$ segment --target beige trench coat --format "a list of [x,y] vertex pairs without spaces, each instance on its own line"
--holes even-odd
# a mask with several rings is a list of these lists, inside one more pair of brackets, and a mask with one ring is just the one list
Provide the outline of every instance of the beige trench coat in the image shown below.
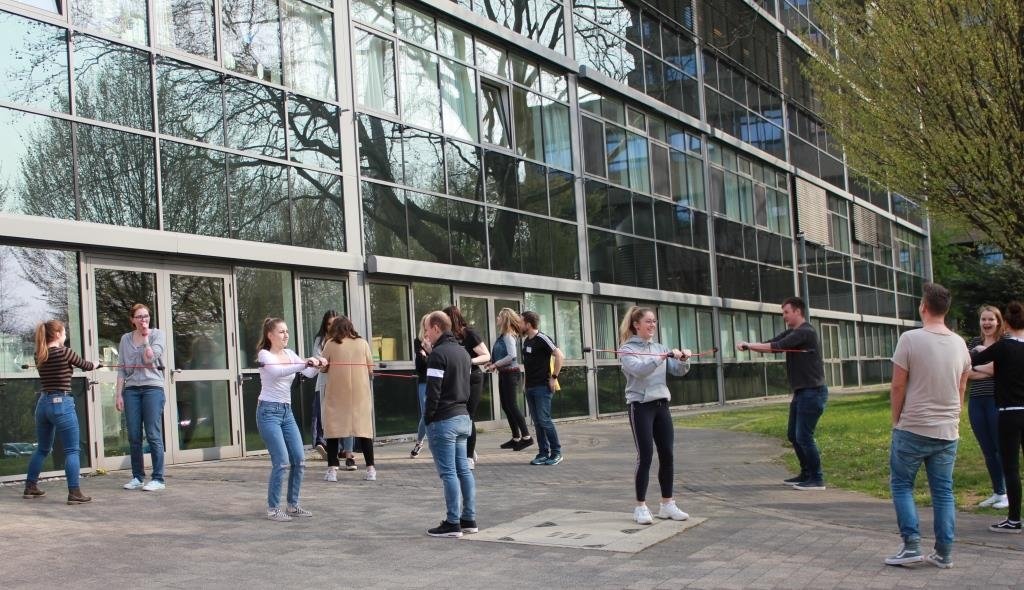
[[371,350],[366,340],[360,339],[344,339],[340,344],[330,340],[324,346],[322,356],[332,363],[356,363],[352,365],[331,365],[324,369],[327,378],[323,396],[322,415],[325,438],[338,438],[350,436],[373,438],[373,423],[371,407],[371,391],[369,375],[372,362]]

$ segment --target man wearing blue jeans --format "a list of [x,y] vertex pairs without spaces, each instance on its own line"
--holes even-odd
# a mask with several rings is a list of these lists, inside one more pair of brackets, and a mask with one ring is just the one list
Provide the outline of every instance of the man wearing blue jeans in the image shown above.
[[[941,568],[952,568],[951,552],[954,539],[956,510],[953,493],[953,472],[959,436],[958,427],[971,361],[964,340],[946,327],[944,321],[951,299],[949,291],[936,283],[927,283],[918,310],[923,324],[921,328],[907,331],[900,336],[892,358],[893,374],[891,387],[892,439],[890,452],[891,492],[903,543],[897,553],[884,559],[886,565],[901,565],[925,561]],[[933,507],[935,540],[934,551],[925,558],[921,553],[918,515],[913,496],[915,478],[923,462],[926,470]]]
[[814,438],[815,429],[827,403],[828,391],[824,377],[823,363],[817,334],[814,328],[806,319],[806,306],[802,299],[792,296],[782,303],[782,317],[788,329],[764,343],[738,342],[737,350],[770,353],[786,352],[787,377],[794,394],[790,406],[787,437],[793,446],[800,465],[800,472],[797,476],[783,480],[784,484],[791,485],[796,490],[824,490],[825,486],[819,451]]
[[427,316],[425,336],[433,345],[427,361],[426,378],[426,401],[423,416],[435,465],[442,481],[446,508],[446,517],[439,525],[426,531],[431,537],[460,537],[465,533],[478,533],[475,509],[475,480],[467,459],[467,443],[473,427],[467,407],[470,395],[471,360],[466,350],[455,338],[451,331],[451,321],[445,313],[436,310]]
[[563,461],[559,439],[551,415],[552,398],[557,386],[557,379],[564,360],[564,355],[549,336],[539,331],[539,315],[532,311],[527,311],[522,314],[523,324],[523,362],[525,373],[526,401],[534,423],[538,452],[530,465],[556,465]]

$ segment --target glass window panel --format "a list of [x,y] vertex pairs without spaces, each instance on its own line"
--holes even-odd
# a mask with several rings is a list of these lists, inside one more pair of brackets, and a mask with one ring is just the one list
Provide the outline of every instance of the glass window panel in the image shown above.
[[549,226],[553,257],[553,276],[563,278],[580,279],[579,256],[579,245],[576,225],[555,222],[551,222]]
[[461,30],[454,28],[443,22],[438,22],[437,25],[440,51],[447,56],[472,64],[474,62],[472,36]]
[[154,139],[141,136],[83,124],[76,125],[77,169],[82,220],[115,225],[156,229],[158,221],[156,192]]
[[220,237],[228,237],[225,159],[223,153],[198,147],[166,141],[160,141],[161,159],[160,157],[164,230],[170,231]]
[[[35,372],[34,368],[21,369],[21,364],[32,364],[34,353],[34,330],[37,325],[50,319],[56,319],[65,323],[69,338],[66,344],[80,354],[82,353],[78,259],[74,252],[17,247],[0,245],[0,340],[0,373]],[[33,415],[30,410],[24,416]],[[10,390],[5,390],[6,397]]]
[[590,268],[590,281],[595,282],[602,282],[615,283],[615,249],[614,242],[615,236],[609,233],[590,229],[587,233],[587,246],[589,250]]
[[699,349],[703,350],[698,339],[698,333],[696,319],[696,313],[694,309],[689,307],[679,307],[679,313],[680,331],[681,345],[686,348],[696,351]]
[[[711,338],[713,331],[712,313],[705,311],[697,311],[697,332],[698,336],[701,340],[699,348],[703,350],[714,347],[715,343]],[[723,345],[718,347],[722,349]]]
[[522,272],[549,276],[553,274],[553,264],[551,244],[551,236],[552,222],[541,218],[528,215],[520,215],[520,224],[516,238],[516,251],[522,256],[523,268]]
[[76,202],[73,190],[71,123],[58,119],[4,108],[0,108],[0,137],[6,138],[0,145],[0,211],[5,212],[66,219],[75,219],[77,215]]
[[629,163],[627,156],[626,135],[624,130],[614,125],[605,125],[605,140],[607,159],[607,166],[608,178],[611,182],[628,187]]
[[448,204],[451,253],[451,264],[481,268],[487,268],[486,210],[483,206],[451,200]]
[[229,159],[229,180],[228,184],[231,216],[231,235],[237,239],[282,244],[291,244],[290,211],[287,171],[289,167],[260,160],[231,155]]
[[604,128],[601,122],[587,117],[581,117],[582,144],[584,169],[586,173],[602,177],[606,176],[605,172],[606,158],[605,153]]
[[571,174],[554,170],[549,170],[548,179],[550,211],[551,215],[567,221],[576,221],[576,209],[574,185],[574,178]]
[[85,35],[74,35],[75,84],[76,88],[75,100],[77,115],[126,126],[148,130],[152,129],[152,100],[150,78],[149,54],[141,51]]
[[517,153],[531,159],[542,160],[545,148],[542,129],[541,96],[514,86],[511,94]]
[[69,81],[66,30],[0,11],[0,99],[21,105],[37,107],[65,113],[70,111],[69,92]]
[[550,71],[541,66],[541,90],[547,95],[561,101],[568,101],[568,84],[564,75]]
[[603,183],[588,179],[585,184],[586,216],[588,225],[600,227],[610,227],[609,214],[609,209],[607,193],[607,186]]
[[411,360],[411,341],[407,286],[370,283],[369,290],[371,323],[372,325],[370,343],[374,361]]
[[[227,369],[227,333],[224,311],[224,279],[218,277],[172,274],[170,278],[172,324],[174,328],[171,339],[174,352],[174,369]],[[228,395],[225,387],[223,398],[227,404]],[[224,415],[228,414],[225,407]]]
[[481,83],[481,103],[482,117],[481,140],[485,142],[506,147],[511,147],[508,95],[508,88],[488,83]]
[[598,94],[584,87],[580,86],[578,89],[578,102],[580,110],[594,115],[598,117],[602,116],[601,109],[601,96]]
[[360,166],[360,172],[363,177],[372,178],[399,183],[403,182],[402,146],[400,126],[392,122],[367,115],[358,115],[358,131]]
[[549,211],[547,197],[546,172],[545,167],[531,162],[521,162],[519,168],[519,208],[525,211],[547,215]]
[[406,215],[404,196],[405,191],[374,183],[364,182],[361,185],[363,217],[363,233],[367,254],[404,258],[408,258],[408,245]]
[[292,186],[292,232],[294,245],[327,250],[346,251],[342,177],[300,168],[291,168]]
[[570,128],[570,120],[569,107],[545,98],[542,103],[544,134],[544,159],[549,165],[568,170],[572,168],[572,144]]
[[448,199],[406,190],[406,203],[409,222],[409,255],[411,259],[431,262],[450,263],[448,216]]
[[671,305],[660,305],[657,310],[657,316],[660,335],[660,343],[669,348],[686,348],[681,344],[679,328],[678,307]]
[[451,287],[445,284],[413,282],[412,285],[412,290],[414,301],[415,316],[413,319],[418,332],[419,326],[419,321],[424,315],[433,311],[441,310],[452,304]]
[[340,170],[341,164],[338,111],[336,106],[299,95],[292,95],[288,98],[289,124],[288,135],[290,160],[330,170]]
[[509,56],[512,73],[512,79],[516,82],[537,91],[540,91],[540,72],[537,65],[526,60],[518,55],[513,54]]
[[225,80],[224,90],[226,113],[227,145],[232,148],[278,158],[285,158],[285,132],[282,114],[284,109],[283,95],[281,91],[256,83],[230,77]]
[[402,133],[403,142],[405,184],[409,186],[441,193],[445,192],[445,171],[441,136],[408,127]]
[[356,102],[360,105],[383,112],[397,113],[397,95],[395,77],[395,55],[394,42],[362,31],[356,30],[355,55],[354,54]]
[[445,151],[448,179],[448,194],[475,200],[482,200],[480,148],[472,145],[449,140],[445,142]]
[[224,64],[228,69],[272,83],[282,84],[281,30],[279,25],[280,11],[276,0],[222,0],[222,30],[224,54],[223,58]]
[[650,177],[648,155],[648,146],[646,137],[632,133],[628,133],[628,146],[629,162],[628,166],[629,174],[629,186],[635,190],[646,193],[650,193]]
[[621,232],[630,233],[634,233],[631,203],[631,195],[627,190],[616,187],[608,187],[609,219],[609,229],[613,229]]
[[146,4],[145,0],[71,0],[70,5],[71,20],[75,24],[115,36],[121,39],[145,46],[148,42],[146,22],[147,16]]
[[154,0],[154,7],[157,45],[176,49],[211,59],[216,59],[217,53],[215,34],[216,20],[214,0]]
[[538,314],[540,326],[538,326],[539,330],[550,336],[555,340],[556,346],[560,346],[560,337],[556,332],[555,316],[553,304],[553,299],[550,294],[534,292],[525,292],[524,311],[533,311]]
[[489,252],[490,266],[492,270],[504,270],[516,272],[522,272],[522,254],[518,248],[517,241],[517,236],[520,230],[519,214],[515,212],[496,208],[487,208],[487,218],[489,241]]
[[428,15],[399,3],[395,9],[395,19],[398,35],[404,39],[436,50],[434,19]]
[[60,0],[16,0],[24,4],[56,13],[60,13]]
[[440,63],[441,101],[441,110],[445,132],[450,135],[469,140],[476,141],[478,137],[478,112],[475,76],[474,70],[454,61],[442,59]]
[[671,195],[671,189],[669,159],[669,149],[652,143],[651,149],[652,189],[654,193],[666,196]]
[[283,0],[282,5],[283,12],[284,56],[285,81],[287,85],[303,93],[334,99],[336,95],[335,82],[334,26],[332,13],[311,6],[297,0]]
[[518,208],[518,164],[516,159],[502,153],[487,151],[485,155],[485,179],[486,183],[485,200],[489,203],[514,208]]
[[583,359],[583,347],[581,312],[581,305],[579,301],[561,299],[557,299],[555,303],[556,309],[556,339],[566,359]]
[[646,237],[654,237],[653,200],[649,197],[633,193],[632,198],[633,204],[634,232],[638,235]]
[[350,0],[350,11],[353,19],[387,31],[394,31],[394,12],[392,6],[392,0]]
[[399,81],[401,94],[402,114],[404,120],[437,131],[441,131],[441,102],[436,55],[404,43],[401,47],[401,66],[399,70]]
[[296,331],[292,274],[288,271],[264,269],[240,266],[235,269],[238,305],[239,337],[242,358],[241,363],[243,368],[257,369],[256,360],[264,319],[270,317],[278,317],[284,320],[292,332]]
[[476,61],[478,66],[482,71],[499,76],[503,78],[508,78],[507,67],[507,54],[502,50],[478,39],[476,43]]
[[221,145],[224,143],[223,117],[224,110],[222,95],[221,77],[218,73],[170,60],[160,60],[157,65],[157,94],[158,114],[161,132],[183,138]]
[[[618,348],[617,335],[618,327],[615,318],[614,308],[611,304],[594,302],[593,305],[595,340],[595,348],[607,350],[615,350]],[[615,358],[612,353],[595,353],[597,359],[604,360],[610,360]]]

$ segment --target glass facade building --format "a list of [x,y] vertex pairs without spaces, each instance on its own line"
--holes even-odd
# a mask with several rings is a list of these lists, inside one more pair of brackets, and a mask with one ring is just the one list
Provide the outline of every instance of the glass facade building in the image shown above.
[[[930,275],[928,223],[915,201],[870,183],[845,165],[842,148],[830,137],[800,67],[809,50],[830,51],[811,3],[794,0],[0,0],[0,388],[6,402],[0,414],[0,480],[24,474],[34,438],[32,411],[38,382],[31,368],[33,326],[52,317],[68,323],[69,345],[89,359],[114,364],[131,303],[148,303],[156,326],[167,331],[165,443],[172,464],[262,452],[253,416],[260,385],[254,357],[262,319],[272,315],[288,321],[297,353],[308,355],[322,314],[329,308],[349,315],[391,375],[375,379],[373,396],[378,437],[400,436],[415,431],[418,407],[412,375],[412,343],[421,314],[455,303],[489,343],[496,337],[495,314],[503,307],[534,310],[568,357],[553,410],[557,418],[624,412],[621,376],[613,356],[583,349],[615,349],[620,315],[633,303],[658,309],[661,342],[698,351],[719,347],[721,354],[701,356],[688,376],[671,382],[674,405],[710,404],[787,392],[782,358],[735,351],[735,341],[766,339],[783,328],[777,306],[807,279],[812,318],[820,332],[831,387],[855,387],[884,383],[897,334],[915,323],[920,284]],[[76,373],[84,462],[90,468],[127,466],[124,418],[114,409],[115,372]],[[488,383],[477,421],[501,424],[496,383]],[[312,383],[295,383],[295,414],[307,425]]]

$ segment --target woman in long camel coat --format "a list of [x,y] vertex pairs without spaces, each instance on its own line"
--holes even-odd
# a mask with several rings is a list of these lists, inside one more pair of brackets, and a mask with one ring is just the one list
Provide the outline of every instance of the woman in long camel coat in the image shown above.
[[376,481],[373,450],[373,425],[370,378],[372,374],[373,363],[370,346],[356,331],[350,319],[343,315],[337,317],[331,325],[322,355],[329,363],[322,371],[327,374],[322,413],[329,468],[325,476],[326,481],[337,481],[338,453],[341,438],[351,436],[358,439],[367,466],[364,480]]

